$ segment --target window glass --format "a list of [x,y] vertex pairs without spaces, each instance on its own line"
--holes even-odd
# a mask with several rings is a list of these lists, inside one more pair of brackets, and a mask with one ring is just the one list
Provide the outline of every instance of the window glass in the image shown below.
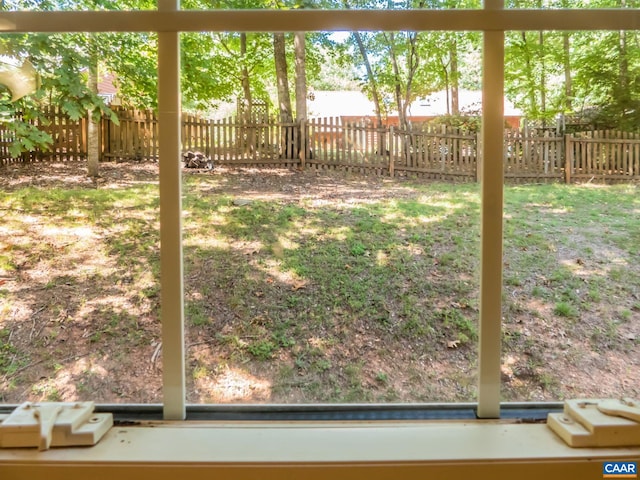
[[[0,206],[3,220],[0,229],[0,399],[5,402],[93,400],[99,402],[161,402],[159,298],[159,243],[157,163],[153,162],[152,116],[135,116],[119,110],[118,104],[134,97],[124,82],[126,71],[108,57],[136,45],[139,55],[149,39],[141,36],[75,35],[34,35],[4,35],[1,40],[5,51],[1,66],[3,85],[0,101],[2,141],[0,149]],[[87,156],[95,152],[104,156],[93,177],[89,176]],[[41,79],[37,91],[22,90],[35,71]],[[138,76],[146,64],[128,54],[129,61],[136,62]],[[87,126],[92,109],[95,128]],[[26,95],[13,103],[10,98],[21,93]]]
[[468,9],[481,8],[481,0],[383,0],[346,0],[339,2],[322,2],[302,0],[296,0],[284,2],[278,2],[262,0],[241,1],[235,0],[222,1],[200,0],[181,0],[181,8],[187,10],[194,9],[198,10],[219,9],[280,9],[284,10],[293,9],[378,9],[395,10],[418,9],[442,9],[463,8]]
[[637,0],[505,0],[505,8],[543,9],[583,9],[598,8],[602,9],[621,8],[638,8],[640,5]]
[[0,4],[0,10],[15,11],[81,11],[104,10],[141,10],[156,9],[157,0],[109,0],[105,1],[99,0],[3,0]]
[[[274,58],[285,58],[292,112],[296,112],[296,35],[183,34],[183,152],[185,267],[189,402],[396,402],[474,400],[477,332],[478,190],[474,177],[477,121],[460,114],[464,89],[478,89],[479,73],[478,36],[450,33],[364,32],[356,34],[306,34],[307,115],[281,115]],[[0,230],[0,393],[3,401],[54,399],[138,402],[160,401],[160,350],[157,212],[157,118],[144,108],[155,108],[155,35],[122,35],[115,44],[107,34],[94,43],[86,36],[2,36],[3,75],[31,66],[41,74],[44,94],[12,103],[13,88],[2,90],[2,208],[8,214]],[[637,177],[637,32],[541,32],[508,33],[505,110],[518,120],[505,119],[505,172],[510,184],[505,191],[504,394],[506,400],[553,399],[580,395],[637,396],[634,358],[638,358],[637,229],[637,193],[629,180]],[[102,127],[101,147],[111,161],[100,165],[101,176],[91,183],[75,173],[85,130],[72,124],[98,102],[86,89],[91,73],[88,46],[98,43],[99,75],[113,74],[116,100],[124,106],[102,112],[112,123]],[[155,2],[5,2],[4,10],[155,8]],[[337,91],[362,92],[366,103],[378,92],[381,122],[376,115],[329,113],[329,96]],[[418,112],[445,103],[447,117],[426,128]],[[587,2],[565,6],[638,8],[629,0],[614,4]],[[511,8],[564,8],[565,4],[538,4],[506,3]],[[410,85],[406,123],[396,110]],[[476,8],[476,4],[439,2],[427,7]],[[337,99],[340,108],[359,104],[352,97]],[[184,1],[183,8],[226,8]],[[64,111],[68,118],[44,120],[55,109]],[[277,42],[284,43],[284,56],[272,55]],[[50,149],[28,154],[50,140]],[[479,102],[461,112],[478,113]],[[352,8],[377,8],[353,3]]]
[[[362,32],[346,35],[306,34],[305,104],[296,103],[296,40],[292,34],[183,35],[183,105],[192,112],[183,122],[184,243],[189,402],[289,403],[470,401],[475,399],[478,325],[479,190],[476,182],[478,119],[481,98],[477,83],[479,36],[461,33],[397,33]],[[279,110],[274,45],[283,47],[292,112]],[[205,98],[192,95],[197,83],[217,80],[218,93]],[[404,116],[398,114],[395,81],[400,85],[400,100],[412,98]],[[304,124],[295,116],[306,105]],[[374,97],[381,113],[377,117]]]
[[507,183],[515,183],[518,169],[527,168],[526,184],[505,187],[504,349],[502,372],[504,397],[509,400],[545,400],[575,397],[637,397],[639,345],[637,326],[640,313],[637,288],[640,272],[638,260],[638,209],[637,188],[632,179],[639,174],[640,146],[638,140],[637,79],[640,74],[636,32],[513,32],[507,35],[507,91],[529,118],[519,131],[510,132],[505,148]]

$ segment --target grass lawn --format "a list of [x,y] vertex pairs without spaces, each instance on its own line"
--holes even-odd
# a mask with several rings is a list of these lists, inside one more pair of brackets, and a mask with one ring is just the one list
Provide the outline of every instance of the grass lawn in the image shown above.
[[[480,201],[478,185],[349,176],[326,172],[256,171],[222,171],[184,175],[184,246],[189,402],[393,402],[474,401],[476,393]],[[48,399],[147,402],[160,402],[162,365],[159,317],[159,248],[157,183],[154,166],[104,165],[98,188],[62,167],[59,175],[40,176],[16,168],[0,176],[0,323],[0,399],[6,402]],[[503,396],[505,400],[545,400],[579,396],[640,396],[640,199],[637,185],[524,185],[505,188],[503,350]]]

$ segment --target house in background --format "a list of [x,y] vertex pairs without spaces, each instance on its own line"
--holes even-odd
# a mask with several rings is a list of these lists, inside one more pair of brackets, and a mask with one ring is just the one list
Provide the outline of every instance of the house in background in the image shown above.
[[[364,93],[357,91],[315,91],[308,101],[308,112],[309,118],[328,118],[335,117],[340,118],[342,123],[360,121],[366,119],[376,120],[374,104]],[[408,116],[411,121],[418,122],[431,121],[438,117],[450,114],[451,99],[447,95],[446,89],[416,100],[409,106]],[[480,115],[482,110],[482,92],[462,89],[459,92],[459,107],[462,115]],[[504,110],[505,122],[512,128],[519,128],[523,115],[521,111],[514,106],[512,102],[505,97],[504,102]],[[397,110],[390,113],[383,117],[383,122],[388,125],[399,125]]]
[[363,93],[359,91],[314,91],[308,95],[307,107],[309,118],[340,118],[344,121],[354,121],[370,117],[375,119],[375,112],[374,103]]
[[[442,90],[412,103],[409,108],[409,116],[416,121],[421,120],[432,120],[439,116],[451,114],[451,99],[446,90]],[[460,89],[458,93],[459,97],[459,109],[461,115],[481,115],[482,111],[482,92],[477,90],[472,90]],[[504,100],[504,113],[505,123],[515,129],[519,128],[523,115],[522,111],[516,108],[512,102],[505,97]]]
[[116,79],[114,75],[107,72],[108,73],[101,74],[98,80],[98,96],[102,97],[106,104],[109,105],[116,106],[121,105],[121,100],[118,94],[118,90],[114,83]]

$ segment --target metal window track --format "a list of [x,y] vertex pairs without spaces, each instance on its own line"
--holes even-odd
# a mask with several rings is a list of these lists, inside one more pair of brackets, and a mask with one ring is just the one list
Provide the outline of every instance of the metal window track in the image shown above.
[[[428,404],[354,404],[248,405],[191,404],[186,407],[186,421],[311,421],[400,421],[423,420],[477,420],[477,403],[430,403]],[[548,414],[562,412],[563,406],[562,402],[534,403],[517,402],[501,404],[501,420],[509,420],[518,423],[545,423]],[[95,412],[113,412],[115,422],[121,424],[163,420],[163,404],[96,404]],[[9,414],[17,405],[0,405],[0,414]]]

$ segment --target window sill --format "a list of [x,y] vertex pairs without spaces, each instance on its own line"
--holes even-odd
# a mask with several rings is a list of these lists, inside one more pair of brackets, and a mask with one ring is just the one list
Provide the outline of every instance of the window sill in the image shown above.
[[513,424],[502,421],[426,421],[422,422],[392,422],[278,423],[158,422],[132,427],[114,426],[97,446],[86,448],[53,449],[43,452],[27,449],[0,450],[0,479],[37,478],[44,475],[49,479],[101,478],[138,479],[184,478],[187,471],[189,479],[210,478],[213,474],[225,479],[262,478],[326,478],[329,474],[333,480],[363,476],[370,478],[479,478],[507,478],[532,479],[601,478],[603,460],[640,460],[640,448],[574,449],[568,447],[544,425]]

